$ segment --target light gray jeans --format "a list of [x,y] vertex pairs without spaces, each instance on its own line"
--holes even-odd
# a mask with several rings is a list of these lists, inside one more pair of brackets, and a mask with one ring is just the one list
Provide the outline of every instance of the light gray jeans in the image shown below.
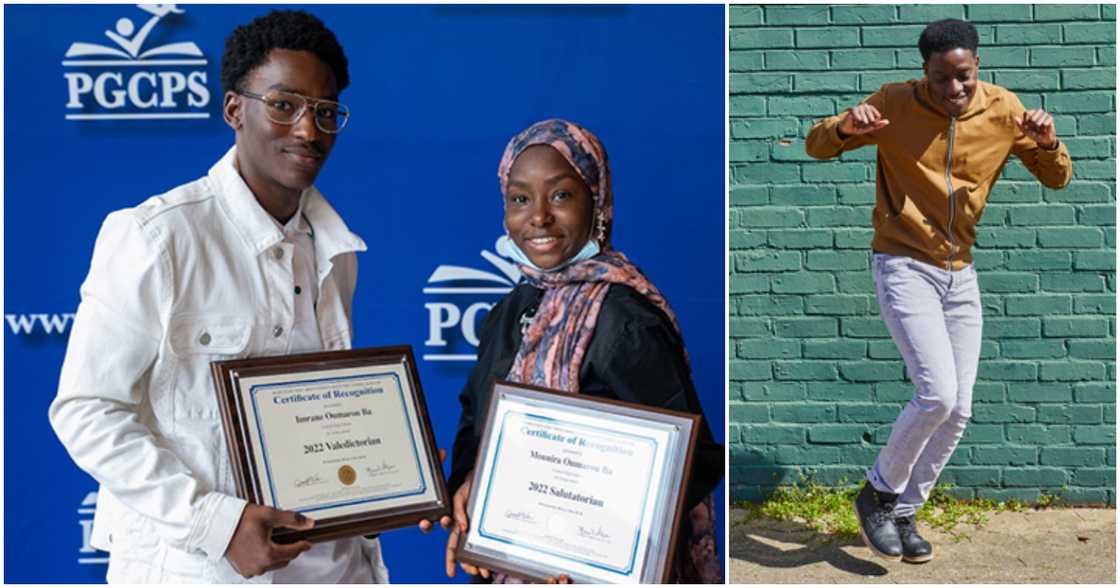
[[914,394],[895,422],[888,441],[868,474],[869,481],[878,490],[901,495],[894,513],[899,517],[912,515],[924,503],[962,436],[971,413],[972,394],[979,362],[982,332],[982,310],[975,268],[971,265],[959,271],[950,271],[903,256],[893,256],[876,253],[872,257],[872,268],[881,315],[905,363],[907,372],[914,386]]

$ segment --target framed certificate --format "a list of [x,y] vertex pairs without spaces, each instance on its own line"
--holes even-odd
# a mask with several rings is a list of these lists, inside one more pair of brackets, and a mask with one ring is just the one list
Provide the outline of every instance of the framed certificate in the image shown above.
[[316,526],[307,532],[277,529],[273,538],[279,542],[302,540],[320,541],[413,525],[424,519],[437,519],[449,512],[446,486],[411,348],[398,346],[212,362],[211,367],[222,415],[223,427],[240,498],[284,510],[298,511],[316,520]]
[[578,583],[666,583],[669,578],[700,416],[565,393],[498,380],[492,390],[487,420],[473,474],[468,510],[470,526],[457,551],[460,560],[535,582],[565,573]]

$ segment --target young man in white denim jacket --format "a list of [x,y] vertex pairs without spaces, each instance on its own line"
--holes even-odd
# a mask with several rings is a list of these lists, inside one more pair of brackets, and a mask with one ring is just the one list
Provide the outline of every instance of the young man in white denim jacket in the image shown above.
[[270,540],[271,527],[309,528],[314,522],[300,514],[247,503],[237,497],[208,366],[213,360],[348,348],[351,344],[350,309],[356,281],[356,252],[367,249],[312,185],[349,113],[336,100],[348,83],[347,61],[335,37],[318,19],[300,11],[273,12],[233,31],[223,54],[224,118],[235,132],[235,146],[200,179],[108,216],[98,237],[49,419],[75,462],[101,484],[91,544],[110,552],[109,582],[204,582],[386,582],[378,541],[359,537],[314,544],[277,545]]

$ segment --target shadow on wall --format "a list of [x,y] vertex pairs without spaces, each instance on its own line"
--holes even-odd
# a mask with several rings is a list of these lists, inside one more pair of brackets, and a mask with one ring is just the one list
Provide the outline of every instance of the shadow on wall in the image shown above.
[[[743,444],[731,444],[730,490],[733,501],[764,502],[772,496],[778,486],[804,485],[810,483],[833,487],[849,486],[861,483],[866,475],[866,467],[861,465],[834,465],[840,461],[841,454],[839,448],[808,444],[798,445],[753,445],[748,440],[751,434],[749,426],[742,434]],[[850,461],[870,464],[881,447],[881,441],[872,446],[866,438],[857,448],[846,448],[845,456],[857,450],[863,455],[853,457]],[[889,427],[882,427],[885,431],[884,440],[889,434]]]

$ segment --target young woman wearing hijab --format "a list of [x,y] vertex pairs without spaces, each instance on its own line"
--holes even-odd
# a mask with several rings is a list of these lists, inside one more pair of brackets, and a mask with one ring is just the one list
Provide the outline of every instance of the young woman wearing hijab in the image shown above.
[[[660,292],[625,255],[611,247],[610,238],[613,212],[610,171],[605,150],[594,134],[571,122],[554,119],[536,123],[512,139],[506,147],[498,172],[504,198],[506,235],[499,240],[498,251],[514,260],[526,278],[491,310],[481,330],[478,359],[460,396],[462,412],[453,449],[449,489],[453,494],[454,526],[448,541],[447,573],[454,575],[454,546],[468,527],[466,504],[492,383],[501,379],[702,415],[676,316]],[[716,546],[711,493],[724,475],[724,448],[715,442],[704,419],[689,485],[672,577],[679,583],[723,583]],[[467,573],[489,576],[489,572],[462,564]],[[496,581],[517,582],[499,575]]]

